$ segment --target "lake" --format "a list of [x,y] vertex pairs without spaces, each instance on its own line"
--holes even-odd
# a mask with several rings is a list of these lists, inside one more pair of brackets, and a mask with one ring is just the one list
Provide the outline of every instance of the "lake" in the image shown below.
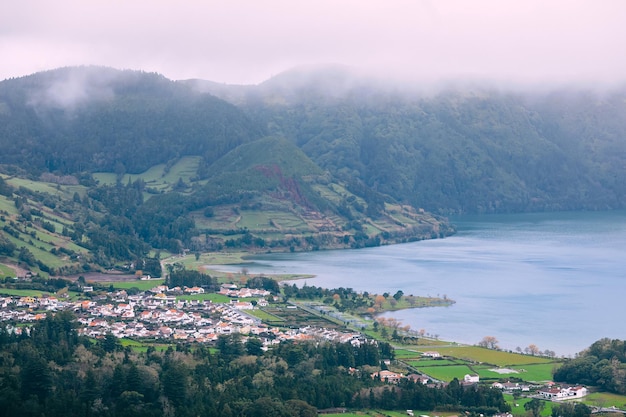
[[535,344],[542,350],[550,349],[560,356],[572,356],[602,337],[626,339],[626,212],[563,213],[469,216],[453,218],[452,222],[458,227],[458,234],[448,238],[366,249],[257,255],[246,267],[253,273],[316,274],[315,278],[306,280],[307,284],[329,288],[350,287],[358,291],[393,294],[400,289],[407,295],[445,295],[457,302],[452,306],[405,310],[388,314],[417,330],[421,329],[444,340],[475,344],[487,335],[496,337],[502,349],[513,350]]

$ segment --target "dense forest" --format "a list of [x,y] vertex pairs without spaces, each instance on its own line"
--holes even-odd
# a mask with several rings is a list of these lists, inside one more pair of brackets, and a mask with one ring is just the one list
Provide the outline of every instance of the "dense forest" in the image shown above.
[[[228,250],[271,251],[358,248],[447,236],[455,232],[443,216],[452,213],[484,213],[559,210],[593,210],[618,209],[626,207],[626,164],[626,89],[599,92],[577,89],[557,91],[513,92],[478,86],[419,90],[357,77],[343,70],[285,72],[257,86],[227,86],[204,81],[171,81],[157,74],[97,67],[71,67],[0,81],[0,227],[0,252],[13,260],[47,274],[79,273],[124,262],[142,264],[157,251],[174,253]],[[41,234],[53,235],[53,249],[37,241]]]
[[596,386],[607,391],[622,394],[626,394],[626,342],[622,340],[613,340],[606,338],[597,341],[575,358],[567,362],[554,372],[554,380],[558,382],[578,383]]
[[626,174],[623,162],[626,155],[626,88],[598,92],[588,89],[543,90],[524,92],[480,86],[434,87],[426,92],[409,85],[386,84],[376,80],[360,78],[342,69],[328,69],[315,71],[291,70],[257,86],[231,88],[197,80],[189,83],[199,90],[212,92],[245,110],[251,118],[262,123],[269,133],[285,136],[295,142],[315,162],[339,177],[357,178],[372,189],[430,211],[476,213],[624,208],[626,187],[621,179]]
[[195,176],[206,179],[219,177],[218,167],[212,165],[230,151],[269,135],[287,138],[305,153],[314,164],[345,182],[356,182],[376,193],[434,212],[500,212],[623,208],[625,204],[624,161],[626,154],[626,89],[598,92],[579,88],[517,92],[480,86],[440,88],[425,92],[408,85],[393,85],[358,77],[342,70],[291,70],[256,86],[230,86],[197,80],[176,83],[156,74],[92,67],[72,67],[0,82],[0,145],[3,151],[0,163],[36,175],[46,172],[77,177],[90,172],[140,173],[159,163],[170,164],[187,154],[202,157]]
[[456,379],[445,387],[427,387],[419,383],[405,381],[397,385],[391,385],[369,375],[379,368],[384,351],[388,355],[392,350],[388,344],[371,342],[355,346],[349,343],[281,343],[264,353],[260,340],[251,338],[244,341],[237,335],[223,335],[217,342],[217,350],[198,345],[180,345],[163,351],[150,347],[146,350],[123,348],[114,336],[109,335],[99,340],[91,340],[77,335],[75,318],[68,312],[60,312],[35,324],[28,335],[24,330],[21,336],[0,328],[0,408],[3,416],[196,416],[317,416],[317,410],[336,407],[468,411],[473,415],[486,414],[509,410],[500,391],[480,386],[463,387]]

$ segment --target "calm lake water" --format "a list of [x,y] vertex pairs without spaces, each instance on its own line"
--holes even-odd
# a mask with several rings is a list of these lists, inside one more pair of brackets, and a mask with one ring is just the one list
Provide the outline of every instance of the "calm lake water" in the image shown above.
[[457,301],[453,306],[405,310],[389,314],[416,330],[422,329],[445,340],[476,344],[486,335],[496,336],[502,348],[513,350],[535,344],[542,350],[551,349],[561,356],[574,355],[602,337],[626,339],[626,212],[560,213],[462,217],[451,219],[458,228],[458,234],[449,238],[367,249],[285,254],[269,254],[256,257],[247,267],[251,272],[296,273],[316,274],[316,278],[305,280],[308,284],[327,288],[350,287],[358,291],[395,293],[400,288],[405,294],[446,296]]

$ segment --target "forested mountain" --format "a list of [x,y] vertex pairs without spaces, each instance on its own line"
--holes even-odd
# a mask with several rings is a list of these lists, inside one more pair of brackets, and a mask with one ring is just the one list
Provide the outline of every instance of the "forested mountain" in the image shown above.
[[[45,72],[0,83],[0,251],[0,261],[47,275],[64,275],[120,265],[159,265],[147,255],[153,250],[169,253],[200,252],[227,249],[266,251],[353,248],[445,236],[454,231],[445,221],[366,186],[359,178],[337,177],[314,162],[293,142],[279,136],[266,136],[267,128],[231,104],[180,82],[174,82],[156,74],[96,67],[76,67]],[[160,275],[158,267],[150,273]]]
[[250,250],[314,250],[324,248],[362,247],[449,235],[454,230],[442,219],[431,214],[625,208],[626,195],[626,89],[598,92],[577,90],[525,93],[466,86],[421,90],[357,77],[341,68],[287,72],[256,86],[232,86],[197,80],[173,82],[157,74],[97,67],[69,67],[0,82],[0,252],[43,272],[66,273],[145,257],[153,248],[176,253],[186,249],[196,252],[234,248]]
[[269,133],[283,136],[293,141],[318,164],[341,178],[357,178],[372,189],[413,205],[437,212],[499,212],[623,208],[626,203],[626,163],[626,88],[600,92],[580,89],[523,93],[478,87],[439,88],[427,92],[406,86],[392,85],[352,76],[340,68],[314,71],[289,71],[257,86],[228,88],[222,85],[197,81],[187,82],[199,91],[209,91],[237,105],[265,127]]
[[239,145],[263,137],[263,130],[235,107],[208,94],[199,94],[182,85],[155,74],[96,67],[71,67],[0,82],[0,146],[3,150],[0,163],[17,165],[32,173],[51,172],[65,174],[101,171],[139,173],[153,166],[187,155],[202,156],[202,168],[207,166]]

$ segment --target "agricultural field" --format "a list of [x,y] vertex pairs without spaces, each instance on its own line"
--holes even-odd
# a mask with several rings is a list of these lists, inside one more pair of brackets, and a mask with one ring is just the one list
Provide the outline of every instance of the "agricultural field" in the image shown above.
[[[271,306],[263,309],[267,313],[273,316],[277,316],[281,320],[280,325],[295,328],[307,326],[318,327],[323,327],[331,329],[336,329],[343,326],[300,308],[290,308],[296,306],[282,307]],[[276,324],[271,322],[270,324]]]
[[507,367],[517,365],[543,364],[554,363],[555,359],[526,355],[502,351],[492,350],[475,346],[462,346],[443,347],[433,347],[431,350],[439,352],[443,356],[448,356],[469,361],[480,363],[485,363],[502,367]]
[[276,315],[272,314],[268,312],[263,309],[256,309],[254,310],[247,311],[247,313],[261,320],[265,323],[275,325],[284,325],[285,321],[284,319]]
[[137,288],[141,291],[149,290],[157,286],[162,285],[166,281],[163,279],[153,279],[149,280],[117,281],[107,281],[99,282],[99,284],[104,285],[111,285],[117,289],[124,289]]
[[9,199],[8,198],[4,196],[0,196],[0,211],[6,212],[10,215],[14,215],[18,213],[18,211],[13,200]]
[[186,301],[191,300],[210,301],[214,303],[228,303],[232,299],[227,296],[221,294],[211,293],[202,294],[182,295],[175,298],[178,300],[184,300]]
[[626,409],[626,396],[622,395],[605,392],[595,392],[590,394],[584,399],[584,403],[590,406],[609,407],[615,407],[621,409]]
[[[439,359],[421,358],[419,353],[407,350],[400,350],[401,356],[396,357],[430,376],[447,381],[455,377],[461,379],[468,373],[476,373],[484,380],[498,380],[509,377],[531,382],[542,382],[552,379],[553,370],[560,365],[560,361],[551,359],[491,350],[473,346],[458,346],[442,347],[438,346],[428,349],[438,352],[447,358]],[[497,372],[493,369],[509,369],[514,372],[504,373]]]
[[[146,183],[146,187],[160,191],[166,191],[171,189],[173,185],[177,183],[180,178],[186,183],[189,184],[192,178],[196,176],[200,158],[189,156],[181,158],[167,170],[165,164],[155,165],[144,172],[139,174],[125,174],[121,180],[122,185],[141,179]],[[92,175],[101,185],[114,185],[117,181],[117,174],[110,172],[99,172]]]
[[27,289],[23,289],[1,288],[0,286],[0,294],[5,295],[13,296],[28,297],[35,297],[54,296],[54,293],[44,291]]
[[417,360],[413,360],[408,362],[412,366],[423,368],[421,367],[433,367],[440,366],[457,365],[461,363],[461,361],[456,361],[444,359],[439,360],[429,359],[421,359]]
[[[508,394],[504,394],[504,398],[506,402],[510,405],[512,409],[511,413],[515,416],[525,416],[529,413],[524,409],[524,405],[532,399],[530,398],[521,398],[515,399],[512,395]],[[552,410],[552,406],[557,404],[549,401],[544,401],[545,405],[540,415],[543,417],[551,416]]]
[[474,370],[467,365],[463,364],[461,365],[433,366],[428,367],[424,367],[416,366],[417,369],[427,375],[436,379],[448,382],[452,381],[455,378],[462,380],[466,374],[475,374]]
[[157,351],[163,352],[167,350],[172,345],[164,343],[145,343],[138,341],[126,338],[120,338],[119,341],[122,347],[130,347],[133,351],[145,353],[149,347],[153,347]]
[[15,270],[6,265],[0,264],[0,277],[15,277],[16,273]]

